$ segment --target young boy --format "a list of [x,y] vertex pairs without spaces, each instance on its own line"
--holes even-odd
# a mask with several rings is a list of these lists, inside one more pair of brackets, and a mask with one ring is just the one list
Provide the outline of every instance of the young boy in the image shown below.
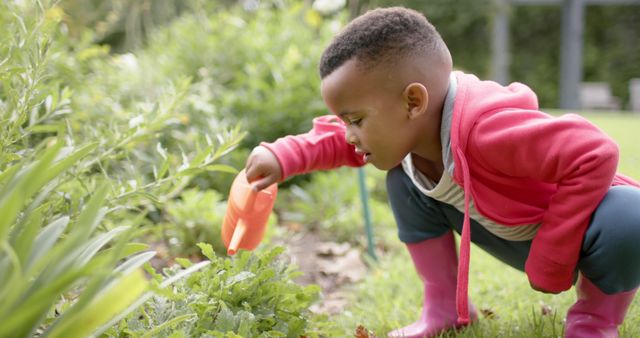
[[[306,134],[285,137],[256,147],[248,158],[246,166],[248,178],[257,190],[296,174],[342,166],[362,166],[368,163],[388,172],[387,185],[389,200],[397,222],[399,237],[406,245],[424,285],[423,312],[416,323],[389,333],[393,337],[415,337],[434,336],[446,330],[470,324],[478,317],[467,296],[470,241],[507,264],[525,272],[533,289],[551,294],[568,290],[576,281],[577,301],[567,312],[565,337],[615,337],[640,282],[640,190],[637,183],[617,173],[618,146],[598,128],[576,114],[554,117],[539,111],[535,94],[523,84],[513,83],[507,87],[460,72],[452,72],[452,60],[447,47],[435,29],[420,13],[404,8],[389,8],[370,11],[354,20],[338,34],[324,52],[320,62],[321,92],[326,105],[334,115],[315,118],[313,130]],[[461,233],[460,258],[458,262],[452,229]]]

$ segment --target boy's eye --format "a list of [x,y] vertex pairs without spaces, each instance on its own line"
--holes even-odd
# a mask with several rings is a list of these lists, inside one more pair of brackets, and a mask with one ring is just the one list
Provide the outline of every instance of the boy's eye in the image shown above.
[[361,124],[362,120],[361,118],[356,118],[354,119],[350,119],[348,120],[348,124],[353,125],[359,126]]

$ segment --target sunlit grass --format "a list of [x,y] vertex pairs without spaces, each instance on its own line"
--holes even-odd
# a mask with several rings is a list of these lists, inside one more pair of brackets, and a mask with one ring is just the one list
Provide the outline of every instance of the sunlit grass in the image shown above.
[[608,114],[589,114],[584,116],[604,130],[620,145],[620,158],[619,171],[629,176],[640,179],[640,114],[621,114],[612,113]]
[[[471,255],[470,288],[470,296],[473,303],[485,315],[480,315],[480,322],[457,334],[452,333],[446,336],[455,337],[558,337],[562,336],[566,311],[576,298],[572,289],[559,295],[548,295],[533,291],[529,286],[526,275],[496,260],[473,245]],[[330,319],[343,330],[345,336],[352,336],[357,325],[362,325],[373,332],[379,337],[385,337],[387,332],[395,328],[409,324],[418,318],[422,304],[422,288],[407,252],[393,250],[386,253],[372,268],[366,280],[352,287],[352,301],[345,311]],[[606,131],[617,141],[621,149],[620,171],[635,178],[640,178],[640,144],[638,135],[640,131],[640,115],[620,114],[609,113],[584,115],[589,119]],[[622,337],[640,337],[640,297],[636,297],[620,331]]]

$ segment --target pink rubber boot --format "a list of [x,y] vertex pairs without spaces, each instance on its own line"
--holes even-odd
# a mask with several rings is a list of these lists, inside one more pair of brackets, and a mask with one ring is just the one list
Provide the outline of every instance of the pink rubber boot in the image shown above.
[[609,295],[604,293],[590,281],[581,274],[576,287],[577,297],[577,301],[568,311],[566,320],[565,333],[565,338],[608,338],[618,337],[617,327],[623,323],[627,310],[633,299],[637,289],[625,292]]
[[[453,233],[448,231],[446,235],[416,243],[412,243],[407,245],[410,254],[416,269],[424,285],[423,309],[420,319],[416,322],[406,327],[394,330],[387,335],[391,337],[404,337],[411,338],[435,336],[447,330],[464,326],[457,323],[456,302],[457,258],[456,248]],[[470,303],[470,317],[472,322],[477,319],[477,313]]]

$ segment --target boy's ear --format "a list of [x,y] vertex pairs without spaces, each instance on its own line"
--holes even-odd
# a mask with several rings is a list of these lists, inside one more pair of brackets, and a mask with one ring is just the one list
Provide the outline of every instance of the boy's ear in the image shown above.
[[409,118],[414,118],[419,116],[426,112],[428,107],[429,99],[429,95],[427,90],[425,86],[420,83],[413,82],[406,86],[403,92],[403,99],[407,112]]

